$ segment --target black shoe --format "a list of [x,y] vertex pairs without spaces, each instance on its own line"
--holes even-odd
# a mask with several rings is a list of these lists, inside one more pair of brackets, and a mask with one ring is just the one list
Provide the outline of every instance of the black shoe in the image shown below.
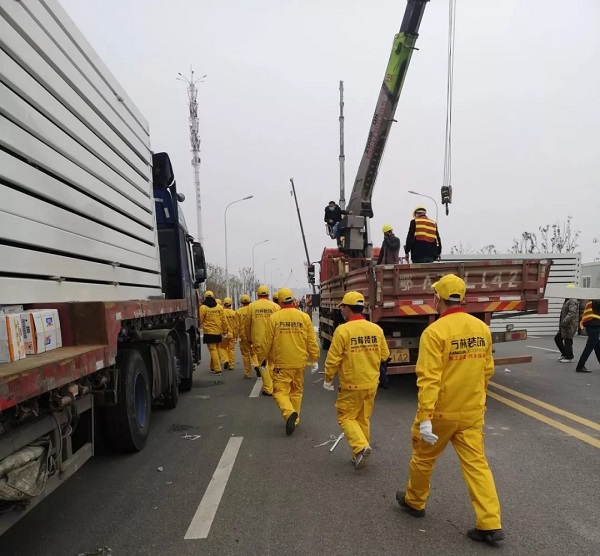
[[501,529],[493,530],[481,530],[474,528],[467,531],[467,536],[473,540],[480,542],[485,542],[489,544],[493,544],[497,542],[501,541],[505,539],[505,535]]
[[224,364],[224,370],[229,370],[229,364],[230,363],[226,362]]
[[261,377],[260,368],[261,367],[254,367],[255,372],[257,377],[259,378]]
[[405,497],[405,492],[401,491],[397,491],[396,495],[396,499],[402,508],[407,511],[407,513],[413,517],[420,518],[425,517],[426,513],[424,509],[422,510],[418,510],[412,507],[406,502]]
[[298,418],[298,414],[297,412],[293,412],[287,420],[286,425],[286,435],[292,435],[296,428],[296,421]]
[[272,393],[268,393],[264,391],[262,391],[262,395],[267,396],[268,396],[272,397],[273,395]]
[[389,390],[389,385],[387,384],[379,383],[378,387],[383,389],[385,390]]
[[585,373],[591,373],[590,369],[589,371],[584,365],[584,367],[580,367],[576,368],[576,372]]

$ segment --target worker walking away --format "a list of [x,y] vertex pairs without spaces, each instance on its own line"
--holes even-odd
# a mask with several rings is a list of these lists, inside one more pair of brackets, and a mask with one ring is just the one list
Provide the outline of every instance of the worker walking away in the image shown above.
[[251,379],[251,370],[253,366],[257,376],[260,376],[260,371],[257,359],[252,347],[250,340],[246,336],[246,321],[248,317],[248,311],[251,300],[249,294],[243,294],[240,299],[241,306],[236,312],[238,322],[237,322],[239,338],[239,344],[244,366],[245,379]]
[[232,299],[226,296],[223,301],[224,307],[223,311],[227,320],[228,328],[228,332],[226,336],[222,341],[219,347],[220,351],[220,358],[223,363],[224,370],[233,370],[235,365],[235,342],[238,335],[238,319],[236,313],[232,308]]
[[404,249],[408,260],[414,263],[430,263],[440,259],[442,247],[438,229],[436,222],[428,218],[426,214],[426,209],[422,206],[418,206],[413,213],[414,218],[411,221]]
[[430,480],[436,460],[443,452],[449,441],[453,445],[458,457],[476,517],[475,527],[466,533],[474,541],[494,543],[505,538],[501,525],[500,506],[492,474],[484,452],[483,430],[487,387],[494,372],[491,332],[482,321],[467,313],[460,305],[465,296],[466,284],[461,278],[449,273],[433,285],[435,293],[435,308],[441,316],[422,333],[416,370],[418,391],[418,403],[416,419],[412,428],[412,443],[413,447],[408,484],[405,492],[398,490],[396,497],[399,505],[414,517],[423,517],[430,492]]
[[265,340],[265,347],[268,359],[273,365],[274,369],[273,382],[273,396],[279,407],[286,425],[286,434],[291,436],[299,422],[304,383],[304,368],[308,361],[312,364],[318,363],[320,353],[313,324],[309,316],[295,308],[292,290],[283,287],[279,292],[279,300],[281,304],[281,310],[274,313],[270,316],[268,329]]
[[338,422],[352,450],[355,469],[361,469],[372,452],[370,444],[370,420],[380,377],[380,364],[387,360],[390,354],[382,329],[377,325],[366,320],[362,314],[364,307],[364,296],[358,292],[346,292],[340,306],[345,323],[338,326],[335,330],[325,363],[324,389],[334,390],[332,382],[337,373],[339,377],[339,389],[336,405]]
[[576,368],[576,372],[586,373],[591,372],[584,366],[593,350],[600,364],[600,300],[594,300],[586,303],[583,316],[580,325],[581,329],[585,328],[587,335],[587,341]]
[[261,285],[257,291],[257,295],[258,299],[250,304],[245,329],[246,333],[246,337],[250,339],[258,360],[261,364],[260,369],[260,374],[263,384],[263,395],[272,396],[273,392],[273,386],[272,377],[268,367],[267,352],[265,344],[266,336],[269,325],[269,319],[272,314],[281,309],[278,305],[269,300],[269,292],[267,286]]
[[281,307],[281,303],[279,302],[278,291],[274,291],[272,295],[272,300],[273,302]]
[[216,301],[216,302],[219,306],[223,307],[223,303],[221,299],[217,298]]
[[[573,347],[573,339],[578,330],[579,310],[579,300],[569,298],[565,300],[561,309],[559,325],[559,330],[554,339],[556,345],[560,351],[561,356],[558,360],[562,363],[568,363],[572,362],[574,358]],[[575,284],[568,284],[566,288],[575,288]]]
[[384,237],[382,247],[381,247],[377,261],[377,265],[384,264],[397,264],[399,261],[399,253],[401,245],[399,238],[395,236],[391,225],[387,224],[383,226],[382,230]]
[[217,304],[212,291],[206,291],[204,295],[204,301],[200,308],[200,325],[203,329],[203,343],[207,345],[210,357],[210,374],[221,375],[221,367],[219,355],[219,346],[223,338],[228,332],[227,320],[222,307]]

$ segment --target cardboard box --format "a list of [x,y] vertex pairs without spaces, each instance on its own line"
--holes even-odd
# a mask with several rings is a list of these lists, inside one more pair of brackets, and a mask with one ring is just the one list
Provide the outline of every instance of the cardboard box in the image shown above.
[[62,347],[62,338],[60,328],[60,322],[57,310],[39,310],[35,311],[29,311],[21,314],[21,322],[24,339],[26,353],[34,355]]
[[0,315],[0,363],[7,363],[17,361],[25,358],[25,348],[21,325],[21,319],[19,314]]

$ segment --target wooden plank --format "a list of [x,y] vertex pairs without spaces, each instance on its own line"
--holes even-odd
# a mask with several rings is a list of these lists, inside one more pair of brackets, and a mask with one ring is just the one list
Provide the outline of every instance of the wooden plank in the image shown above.
[[84,147],[36,110],[32,110],[31,106],[24,100],[0,82],[0,97],[3,101],[0,105],[0,112],[22,128],[100,180],[126,198],[148,211],[152,211],[153,198],[150,194],[150,185],[143,191],[139,189],[123,178]]
[[24,218],[7,213],[2,211],[0,205],[0,237],[7,241],[48,249],[68,254],[75,255],[147,270],[157,272],[160,268],[158,259],[142,255],[84,237]]
[[0,211],[63,231],[111,246],[117,247],[125,251],[151,258],[158,258],[157,247],[136,239],[78,215],[68,210],[54,206],[44,201],[28,195],[19,191],[0,184],[0,197],[2,201]]
[[29,192],[55,202],[67,205],[75,211],[122,231],[149,243],[155,243],[155,235],[154,231],[130,219],[100,202],[39,170],[32,166],[12,156],[4,151],[0,151],[0,178],[12,183]]
[[123,159],[92,130],[91,130],[67,108],[53,96],[4,52],[0,49],[0,80],[7,86],[39,111],[56,125],[87,149],[135,187],[148,196],[151,190],[148,173],[143,177]]
[[[118,117],[109,118],[114,112],[108,103],[102,98],[82,75],[74,69],[64,55],[52,41],[24,11],[20,12],[20,21],[24,13],[27,19],[21,22],[25,27],[25,31],[11,19],[5,19],[5,7],[11,5],[6,3],[0,3],[0,46],[16,61],[29,71],[29,67],[21,63],[22,53],[28,54],[31,49],[39,55],[38,61],[44,68],[51,69],[78,95],[83,99],[92,110],[127,144],[132,148],[141,159],[147,161],[150,157],[149,141],[143,141],[127,126]],[[69,74],[61,71],[61,67],[70,68]],[[39,66],[29,73],[35,73],[35,69],[40,70]]]
[[153,215],[124,197],[119,193],[75,164],[0,114],[0,144],[11,151],[86,192],[94,198],[102,201],[121,212],[126,213],[129,217],[150,228],[154,228],[155,224]]
[[0,272],[14,275],[19,274],[30,276],[39,276],[45,278],[57,276],[63,278],[109,283],[115,283],[157,288],[161,286],[161,274],[147,272],[120,267],[64,256],[0,244]]
[[[68,28],[77,29],[75,25],[63,10],[57,10],[46,4],[39,2],[28,2],[23,5],[25,9],[46,32],[59,47],[71,62],[86,78],[98,92],[111,106],[115,112],[132,130],[142,141],[149,142],[149,128],[148,124],[119,85],[117,90],[109,85],[110,77],[116,83],[115,79],[106,68],[107,77],[89,58],[95,54],[92,48],[80,32],[76,38],[74,33],[68,33]],[[131,106],[125,106],[126,99]],[[88,56],[84,51],[87,46]]]
[[[161,289],[93,284],[75,282],[57,282],[29,279],[0,277],[0,304],[39,303],[51,303],[85,301],[125,301],[133,299],[146,299],[162,295]],[[24,291],[28,297],[23,299]]]

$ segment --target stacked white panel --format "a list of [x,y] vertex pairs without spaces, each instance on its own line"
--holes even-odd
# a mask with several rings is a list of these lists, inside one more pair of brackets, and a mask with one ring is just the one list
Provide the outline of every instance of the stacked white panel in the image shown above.
[[[565,286],[572,283],[579,286],[581,273],[581,253],[575,253],[563,254],[559,253],[552,253],[548,254],[520,255],[510,254],[486,255],[462,255],[444,257],[445,260],[464,260],[523,259],[536,259],[545,258],[553,261],[549,274],[548,284]],[[512,324],[519,329],[526,329],[530,335],[544,336],[557,334],[560,312],[564,300],[557,298],[548,298],[549,303],[548,314],[544,315],[537,314],[517,316],[510,312],[510,318],[501,318],[507,316],[507,313],[497,313],[493,318],[491,327],[492,331],[504,331],[507,324]]]
[[95,53],[56,0],[0,0],[0,304],[18,304],[69,301],[111,301],[161,297],[160,267],[151,179],[151,156],[148,124]]

